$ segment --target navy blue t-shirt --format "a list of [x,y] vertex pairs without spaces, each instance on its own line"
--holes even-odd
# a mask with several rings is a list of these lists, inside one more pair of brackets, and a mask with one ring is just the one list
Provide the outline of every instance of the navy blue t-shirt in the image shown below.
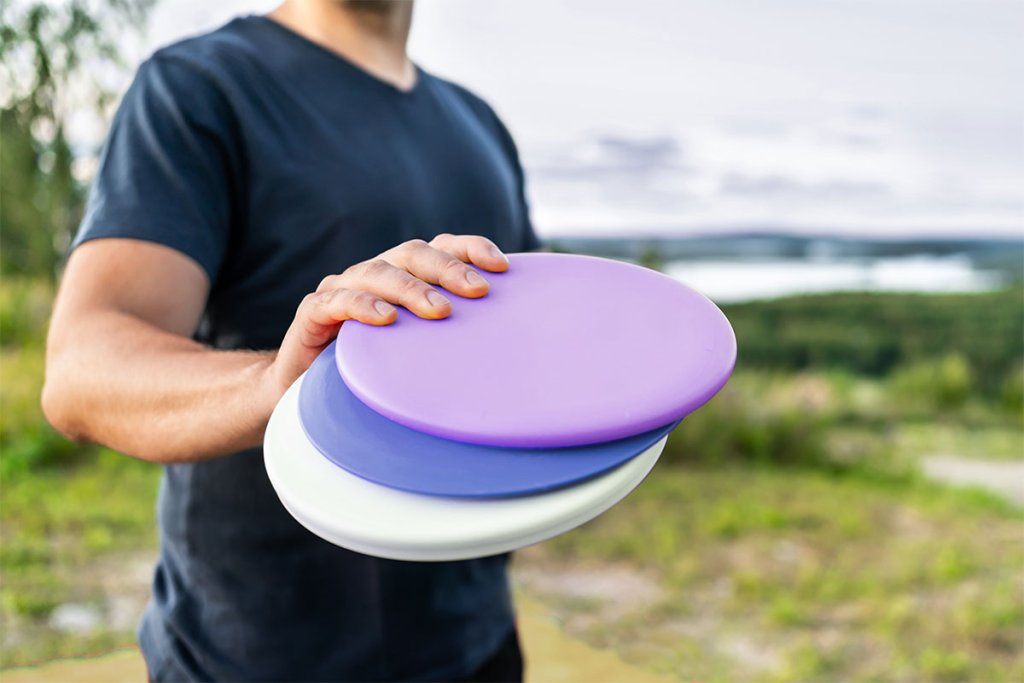
[[[245,17],[211,33],[162,49],[141,66],[115,117],[76,244],[99,238],[134,238],[166,245],[194,259],[210,277],[211,292],[195,338],[216,348],[276,349],[304,295],[316,288],[321,279],[411,238],[429,239],[441,232],[487,235],[507,253],[537,248],[523,193],[523,175],[509,134],[487,104],[458,86],[419,70],[412,91],[401,91],[265,17]],[[414,563],[382,560],[343,550],[313,536],[288,515],[269,484],[259,450],[166,468],[158,502],[161,550],[150,603],[140,629],[140,643],[153,677],[229,680],[448,680],[467,675],[492,654],[514,626],[504,556],[464,562]]]

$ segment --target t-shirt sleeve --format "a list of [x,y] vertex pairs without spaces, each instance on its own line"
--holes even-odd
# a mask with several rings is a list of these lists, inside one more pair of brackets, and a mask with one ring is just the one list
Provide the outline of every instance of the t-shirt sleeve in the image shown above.
[[89,195],[84,217],[72,247],[99,238],[130,238],[154,242],[174,249],[197,261],[213,282],[222,266],[234,215],[233,204],[239,169],[238,135],[226,97],[205,74],[181,60],[156,56],[143,64],[123,99],[113,121]]
[[522,251],[536,251],[543,246],[535,231],[530,214],[530,209],[526,194],[525,177],[516,145],[509,131],[494,111],[488,107],[493,118],[503,148],[506,152],[513,167],[516,176],[518,199],[521,203],[522,214],[524,223],[523,228],[524,245]]

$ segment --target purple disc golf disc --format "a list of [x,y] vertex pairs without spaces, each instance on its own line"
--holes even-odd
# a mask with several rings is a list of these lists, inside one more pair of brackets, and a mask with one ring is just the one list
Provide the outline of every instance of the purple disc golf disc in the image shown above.
[[328,347],[309,369],[299,392],[299,417],[306,436],[325,457],[353,474],[382,485],[420,494],[459,497],[501,497],[535,493],[552,490],[602,474],[640,454],[664,437],[677,423],[619,441],[566,449],[517,449],[483,446],[451,441],[418,432],[387,419],[366,406],[350,392],[338,374],[334,360],[334,348]]
[[709,400],[726,383],[736,360],[736,340],[728,320],[711,301],[688,287],[653,270],[613,260],[564,254],[513,254],[507,273],[483,273],[492,285],[487,296],[478,300],[452,296],[453,310],[449,319],[425,321],[402,309],[394,325],[378,327],[348,321],[342,326],[336,347],[336,363],[345,382],[355,395],[382,415],[414,429],[453,440],[505,447],[566,447],[615,440],[646,432],[679,420]]

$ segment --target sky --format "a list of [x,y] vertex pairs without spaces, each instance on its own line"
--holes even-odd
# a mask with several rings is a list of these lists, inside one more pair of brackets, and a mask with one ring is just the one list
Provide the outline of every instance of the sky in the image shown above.
[[[888,236],[1024,236],[1024,2],[974,0],[722,0],[695,2],[680,0],[418,0],[409,52],[422,68],[466,85],[492,103],[516,138],[526,171],[533,216],[542,236],[648,234],[666,235],[761,231]],[[276,3],[255,1],[161,0],[153,14],[139,57],[164,43],[221,25],[233,15],[264,12]]]

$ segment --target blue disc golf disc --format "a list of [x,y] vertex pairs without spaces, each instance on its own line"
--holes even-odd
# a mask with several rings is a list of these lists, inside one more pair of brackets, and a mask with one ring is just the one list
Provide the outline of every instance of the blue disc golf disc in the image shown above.
[[399,490],[428,495],[459,497],[507,497],[549,491],[588,479],[608,471],[642,453],[667,435],[678,422],[620,440],[584,446],[549,449],[496,447],[458,442],[422,433],[394,422],[366,406],[351,391],[340,377],[335,361],[335,351],[333,343],[318,357],[309,370],[299,392],[299,414],[303,429],[312,444],[331,462],[364,479]]

